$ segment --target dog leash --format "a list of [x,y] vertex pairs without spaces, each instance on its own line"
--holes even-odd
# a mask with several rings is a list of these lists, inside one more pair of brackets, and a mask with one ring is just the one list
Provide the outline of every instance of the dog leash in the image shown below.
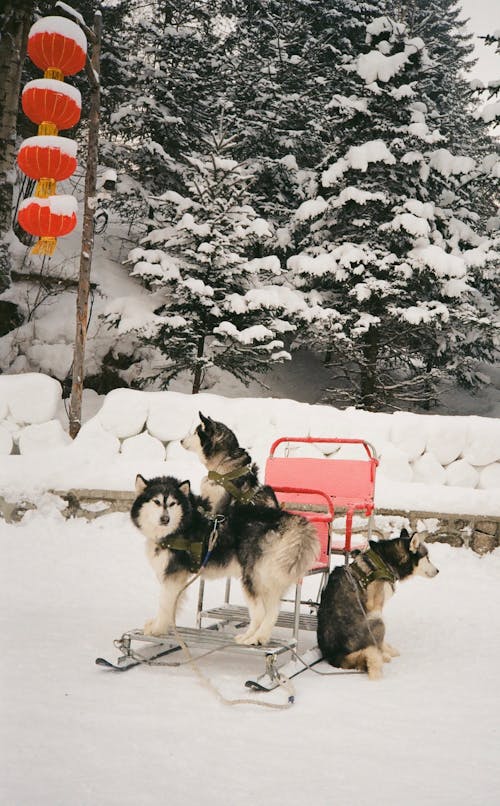
[[[290,680],[285,676],[277,673],[276,677],[280,686],[287,692],[287,703],[275,703],[265,702],[250,698],[226,698],[202,671],[192,653],[178,630],[176,623],[177,606],[181,596],[200,576],[217,542],[219,524],[225,520],[224,515],[216,515],[213,519],[213,527],[208,542],[207,552],[199,569],[191,579],[187,581],[177,594],[174,604],[174,616],[172,628],[177,641],[186,655],[186,663],[190,664],[203,685],[210,690],[223,704],[232,706],[247,704],[277,710],[289,709],[295,700],[295,690]],[[205,657],[213,652],[223,650],[226,646],[220,646],[208,652],[199,657]],[[177,666],[182,664],[159,663],[140,661],[150,665],[173,665]]]

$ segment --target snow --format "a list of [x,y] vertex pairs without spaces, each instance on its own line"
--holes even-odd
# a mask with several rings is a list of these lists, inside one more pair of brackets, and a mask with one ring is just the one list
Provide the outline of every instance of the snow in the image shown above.
[[314,199],[308,200],[302,203],[297,209],[295,213],[295,218],[300,221],[304,221],[322,214],[327,208],[328,204],[322,196],[319,196]]
[[377,50],[370,51],[369,53],[360,55],[357,60],[356,68],[358,73],[368,85],[378,81],[385,83],[391,80],[405,65],[413,54],[424,49],[424,43],[421,38],[416,38],[409,40],[402,51],[390,55],[386,55]]
[[[191,395],[180,392],[144,392],[128,389],[115,389],[98,402],[94,394],[87,419],[73,443],[67,436],[67,418],[62,405],[60,384],[44,375],[0,375],[0,449],[4,457],[0,469],[0,488],[10,500],[31,499],[42,491],[87,488],[133,490],[136,473],[188,477],[196,490],[205,471],[197,458],[182,449],[179,442],[197,426],[199,410],[228,424],[257,463],[262,474],[272,441],[281,436],[306,436],[366,439],[380,455],[375,501],[380,508],[485,516],[500,516],[500,423],[495,417],[422,415],[400,412],[391,415],[365,412],[351,408],[341,411],[333,407],[275,398],[232,398],[206,393]],[[263,339],[263,353],[283,348],[262,325],[239,330],[224,322],[221,329],[244,343]],[[360,458],[358,447],[328,448],[318,445],[312,450],[328,457],[334,450],[336,458]]]
[[432,244],[415,247],[408,255],[415,258],[420,262],[432,269],[438,277],[456,277],[460,278],[464,276],[466,272],[465,262],[463,258],[446,252],[439,245]]
[[31,26],[29,33],[29,39],[35,36],[44,33],[52,34],[55,33],[72,40],[86,53],[87,51],[87,39],[81,28],[76,23],[71,21],[64,17],[58,16],[47,16],[40,19]]
[[429,161],[430,166],[446,177],[453,175],[467,174],[474,170],[476,166],[476,162],[473,158],[461,156],[455,156],[446,149],[439,149],[432,154]]
[[[307,671],[294,680],[296,702],[289,710],[276,711],[251,705],[225,706],[202,684],[190,666],[138,668],[117,676],[93,665],[96,656],[117,657],[112,641],[128,629],[141,626],[156,607],[157,586],[143,553],[142,540],[125,514],[105,515],[92,521],[63,520],[53,500],[41,499],[39,512],[27,514],[19,525],[0,524],[2,563],[2,713],[1,739],[3,772],[0,788],[2,802],[25,806],[95,806],[153,806],[166,800],[173,806],[192,801],[202,806],[215,806],[223,801],[245,806],[261,802],[267,806],[302,806],[303,802],[367,806],[380,797],[386,806],[413,805],[495,806],[500,782],[498,759],[498,671],[500,644],[491,639],[500,632],[500,550],[481,558],[470,551],[437,544],[430,547],[431,558],[441,572],[434,580],[416,579],[401,585],[385,609],[388,639],[402,654],[384,667],[384,679],[376,683],[357,673],[322,676]],[[200,668],[225,697],[284,703],[283,691],[252,695],[242,683],[263,671],[262,659],[226,653],[216,653],[199,662]],[[178,621],[193,624],[196,593],[192,587]],[[223,584],[212,580],[206,587],[209,604],[222,602]],[[305,633],[299,651],[314,643],[314,635]]]
[[81,109],[82,105],[81,94],[79,90],[71,85],[59,80],[42,78],[30,81],[26,83],[22,91],[22,95],[29,90],[45,90],[67,96]]
[[36,147],[44,149],[57,149],[67,156],[76,158],[78,145],[76,141],[65,137],[50,135],[38,135],[22,140],[21,149],[29,147]]
[[336,183],[341,176],[350,168],[364,172],[366,172],[370,163],[377,162],[383,162],[387,164],[395,164],[396,160],[384,141],[378,140],[369,141],[359,146],[353,146],[349,148],[345,156],[334,163],[322,174],[322,183],[323,187],[329,187]]
[[47,198],[34,197],[30,197],[21,202],[19,206],[19,211],[33,204],[42,207],[49,207],[52,214],[70,216],[76,214],[78,208],[78,204],[77,200],[74,196],[61,194],[63,195],[54,195]]

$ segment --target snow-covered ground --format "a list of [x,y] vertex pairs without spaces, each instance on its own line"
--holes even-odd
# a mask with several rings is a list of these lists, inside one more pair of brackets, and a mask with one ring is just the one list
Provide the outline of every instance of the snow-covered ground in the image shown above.
[[[95,656],[117,657],[112,643],[124,630],[139,626],[154,613],[157,587],[143,553],[142,539],[124,514],[107,515],[92,522],[63,519],[49,498],[17,525],[0,524],[1,576],[2,694],[0,803],[16,806],[170,806],[235,804],[239,806],[301,806],[305,803],[369,806],[494,806],[500,792],[498,670],[500,663],[500,550],[485,556],[439,544],[431,545],[431,557],[441,572],[434,580],[418,578],[401,585],[386,609],[387,637],[402,653],[386,667],[383,681],[371,682],[363,675],[349,673],[322,677],[307,671],[295,679],[296,702],[289,710],[277,711],[248,705],[226,706],[201,684],[191,668],[136,668],[124,674],[110,673],[94,665]],[[242,686],[245,679],[262,671],[262,660],[220,653],[201,661],[202,669],[226,697],[248,696],[283,703],[283,691],[253,696]],[[178,621],[193,623],[194,589]],[[208,599],[216,600],[223,594],[217,581],[208,584]],[[307,634],[302,649],[311,644],[313,635]]]

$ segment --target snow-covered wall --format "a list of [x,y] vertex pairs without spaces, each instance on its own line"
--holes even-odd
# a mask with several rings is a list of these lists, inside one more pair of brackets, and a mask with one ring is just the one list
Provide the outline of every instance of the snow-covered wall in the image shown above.
[[[229,398],[203,393],[194,396],[175,392],[146,392],[118,389],[107,395],[99,411],[84,424],[74,443],[63,426],[60,383],[42,374],[0,375],[0,494],[48,489],[90,488],[133,489],[135,474],[168,474],[190,478],[195,489],[204,472],[196,457],[182,448],[179,441],[197,425],[199,410],[229,425],[263,471],[270,445],[278,436],[355,437],[370,441],[380,458],[376,503],[381,507],[462,514],[500,515],[500,421],[484,417],[423,415],[407,413],[375,414],[353,409],[341,410],[331,407],[273,398]],[[316,456],[331,455],[333,449],[317,446],[291,447],[294,452]],[[335,457],[362,456],[357,446],[348,446],[335,453]]]

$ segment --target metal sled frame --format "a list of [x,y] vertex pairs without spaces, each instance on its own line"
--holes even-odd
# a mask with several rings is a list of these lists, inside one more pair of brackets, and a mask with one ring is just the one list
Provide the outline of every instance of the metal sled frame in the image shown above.
[[[296,586],[294,598],[285,602],[293,605],[293,609],[282,609],[275,626],[290,630],[290,640],[272,639],[267,646],[251,646],[236,644],[235,639],[239,629],[247,626],[250,619],[247,607],[231,603],[231,578],[226,579],[224,602],[218,607],[207,609],[203,606],[205,583],[200,577],[197,603],[195,628],[179,627],[164,637],[145,636],[141,630],[130,630],[114,643],[122,653],[115,664],[99,657],[96,663],[121,672],[141,664],[170,664],[160,659],[182,650],[177,635],[197,657],[220,650],[264,657],[266,671],[258,678],[245,681],[247,687],[263,691],[272,690],[280,684],[280,676],[293,677],[322,659],[317,646],[301,654],[302,661],[292,656],[285,665],[278,667],[278,661],[287,654],[298,650],[300,631],[315,631],[317,624],[316,612],[322,591],[328,580],[332,553],[343,553],[347,564],[351,553],[353,516],[357,511],[368,518],[367,535],[370,539],[373,521],[375,476],[378,460],[375,449],[366,441],[358,439],[300,437],[281,437],[272,444],[265,471],[265,483],[272,486],[281,505],[291,512],[303,516],[316,526],[321,550],[317,563],[308,573],[321,575],[316,600],[302,601],[302,580]],[[367,457],[358,460],[327,458],[289,457],[288,450],[290,443],[356,444]],[[334,541],[333,522],[338,510],[345,512],[345,534],[342,540]],[[276,456],[276,450],[282,443],[286,446],[285,456]]]

